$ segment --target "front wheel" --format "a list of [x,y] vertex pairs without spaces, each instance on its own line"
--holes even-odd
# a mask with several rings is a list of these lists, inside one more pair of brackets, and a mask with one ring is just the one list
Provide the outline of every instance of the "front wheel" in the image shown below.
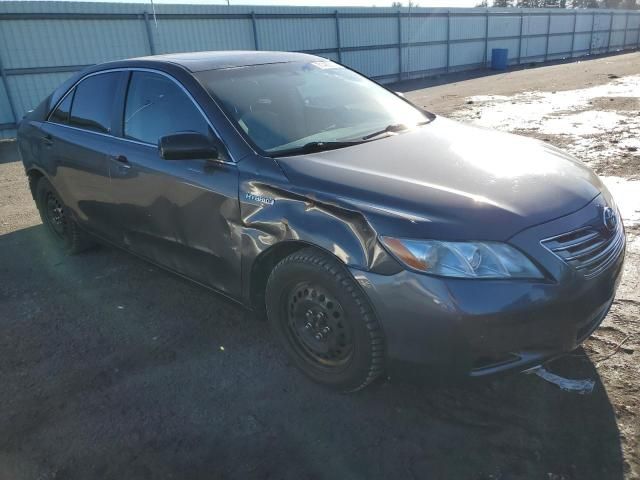
[[277,264],[269,277],[266,294],[267,315],[272,329],[298,368],[315,381],[340,391],[349,392],[365,388],[382,373],[384,360],[384,338],[369,301],[349,272],[339,261],[313,248],[306,248],[290,255]]

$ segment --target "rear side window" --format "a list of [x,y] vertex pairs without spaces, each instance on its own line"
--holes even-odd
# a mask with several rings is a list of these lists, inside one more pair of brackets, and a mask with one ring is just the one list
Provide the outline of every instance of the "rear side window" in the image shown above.
[[73,99],[74,92],[73,91],[66,95],[66,96],[62,102],[58,106],[54,112],[50,115],[50,121],[57,123],[67,124],[69,121],[69,116],[71,108],[72,99]]
[[132,72],[126,102],[124,116],[124,137],[156,145],[161,137],[171,134],[182,132],[195,132],[209,135],[209,128],[205,118],[185,92],[172,80],[162,75],[148,72]]
[[69,124],[81,128],[98,132],[107,133],[111,131],[111,122],[119,76],[118,72],[113,72],[91,76],[83,80],[76,86],[74,95]]

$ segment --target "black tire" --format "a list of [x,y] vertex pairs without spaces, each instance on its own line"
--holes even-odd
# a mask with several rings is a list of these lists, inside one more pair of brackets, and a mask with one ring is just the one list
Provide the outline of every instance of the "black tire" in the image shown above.
[[272,330],[298,368],[313,380],[338,391],[351,392],[364,388],[382,374],[384,365],[384,336],[368,299],[344,265],[332,257],[313,248],[305,248],[286,257],[275,266],[267,282],[266,293],[267,316]]
[[46,178],[40,178],[35,187],[35,198],[37,207],[42,221],[50,236],[56,243],[62,249],[68,254],[77,254],[90,248],[96,244],[84,231],[82,231],[75,221],[70,215],[67,208],[62,201],[60,197],[51,184]]

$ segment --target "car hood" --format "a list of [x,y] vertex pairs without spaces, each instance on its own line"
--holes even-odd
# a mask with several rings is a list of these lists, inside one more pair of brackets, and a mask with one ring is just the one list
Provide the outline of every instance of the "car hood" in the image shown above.
[[302,193],[323,202],[331,203],[363,212],[379,233],[400,236],[457,240],[504,240],[524,229],[574,212],[587,204],[604,189],[599,179],[591,170],[558,149],[536,140],[463,124],[437,116],[431,123],[413,130],[355,146],[308,155],[277,158],[278,162],[291,182]]

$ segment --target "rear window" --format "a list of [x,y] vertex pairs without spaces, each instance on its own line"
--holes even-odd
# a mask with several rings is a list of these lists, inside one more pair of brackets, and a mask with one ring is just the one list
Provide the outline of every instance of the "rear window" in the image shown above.
[[71,109],[69,124],[84,129],[105,133],[109,133],[111,129],[111,122],[119,76],[118,72],[113,72],[91,76],[83,80],[76,86]]

